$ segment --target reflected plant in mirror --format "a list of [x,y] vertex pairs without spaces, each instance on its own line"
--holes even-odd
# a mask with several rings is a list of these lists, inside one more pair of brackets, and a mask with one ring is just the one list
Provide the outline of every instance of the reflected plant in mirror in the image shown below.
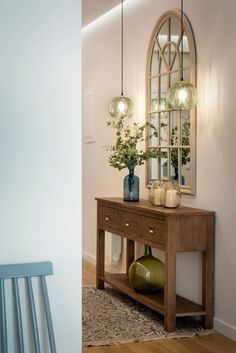
[[[180,185],[184,186],[186,183],[185,176],[181,174],[181,182],[179,179],[179,152],[177,148],[172,148],[171,151],[170,160],[172,172],[171,175],[171,181],[174,182],[179,182]],[[182,117],[184,121],[182,124],[182,144],[185,146],[189,146],[190,140],[189,141],[190,133],[190,123],[189,116],[186,120],[185,117]],[[190,148],[181,148],[181,166],[187,166],[190,162]],[[170,138],[172,147],[173,146],[177,146],[179,137],[178,134],[178,127],[176,124],[171,130],[171,136]],[[166,130],[167,133],[168,124],[162,123],[161,124],[161,128]],[[167,159],[167,152],[162,152],[162,157]],[[166,161],[163,166],[167,169],[167,161]],[[163,134],[162,133],[161,139],[164,139],[162,138]]]

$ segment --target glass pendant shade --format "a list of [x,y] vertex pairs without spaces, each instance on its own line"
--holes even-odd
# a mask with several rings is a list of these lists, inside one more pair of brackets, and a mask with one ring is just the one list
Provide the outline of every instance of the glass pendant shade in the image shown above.
[[133,103],[131,99],[122,95],[121,96],[113,98],[110,104],[109,109],[110,115],[114,118],[118,118],[125,117],[129,118],[132,116],[133,112]]
[[151,101],[151,103],[152,111],[163,110],[167,110],[169,107],[165,98],[161,98],[160,101],[156,98],[153,98]]
[[195,87],[192,84],[182,80],[172,86],[167,90],[166,99],[170,108],[175,109],[191,109],[195,107],[197,103],[197,91]]

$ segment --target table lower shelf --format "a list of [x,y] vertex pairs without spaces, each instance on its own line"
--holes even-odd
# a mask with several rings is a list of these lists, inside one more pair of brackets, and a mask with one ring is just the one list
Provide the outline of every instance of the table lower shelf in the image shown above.
[[[100,277],[101,280],[111,285],[123,293],[163,315],[165,314],[164,309],[164,293],[156,294],[145,294],[145,295],[137,293],[134,291],[129,282],[127,274],[111,274],[106,272],[104,277]],[[187,299],[177,295],[176,298],[176,317],[191,316],[199,316],[206,315],[206,312],[202,306],[191,301]]]

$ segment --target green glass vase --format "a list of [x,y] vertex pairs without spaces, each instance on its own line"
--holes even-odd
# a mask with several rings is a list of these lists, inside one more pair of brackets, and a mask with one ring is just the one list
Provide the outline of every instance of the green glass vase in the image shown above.
[[144,255],[132,263],[130,266],[128,274],[131,285],[136,292],[144,294],[152,293],[158,291],[162,290],[164,288],[165,280],[165,267],[163,262],[153,256],[152,253],[151,247],[145,245],[145,250]]

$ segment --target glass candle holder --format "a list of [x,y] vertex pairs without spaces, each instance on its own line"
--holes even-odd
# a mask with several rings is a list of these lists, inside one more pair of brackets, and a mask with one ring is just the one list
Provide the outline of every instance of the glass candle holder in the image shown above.
[[164,207],[171,208],[176,208],[180,205],[181,197],[181,193],[178,184],[173,184],[169,183],[165,189],[164,196],[162,200],[162,204]]
[[170,182],[168,181],[162,181],[161,186],[161,205],[163,206],[165,205],[165,201],[166,191],[170,184]]
[[158,180],[153,180],[152,183],[150,191],[150,200],[152,204],[156,206],[160,206],[161,204],[162,185],[162,183]]

